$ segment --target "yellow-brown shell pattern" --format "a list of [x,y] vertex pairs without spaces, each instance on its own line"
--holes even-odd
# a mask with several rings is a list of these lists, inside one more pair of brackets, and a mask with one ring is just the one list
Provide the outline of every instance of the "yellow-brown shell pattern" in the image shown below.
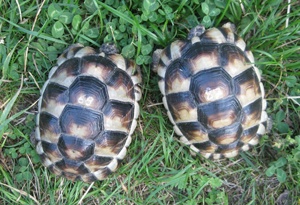
[[163,95],[163,102],[175,131],[180,137],[181,142],[190,146],[192,151],[202,154],[204,157],[218,159],[224,157],[234,157],[241,151],[245,151],[258,143],[259,139],[266,131],[267,120],[266,105],[266,101],[264,98],[264,89],[258,68],[254,64],[254,59],[251,51],[246,50],[246,45],[244,41],[234,33],[232,24],[228,23],[219,28],[212,28],[203,32],[201,36],[195,36],[188,40],[177,40],[160,52],[159,58],[154,65],[154,70],[156,70],[159,76],[159,86],[160,90]]
[[50,71],[49,78],[42,88],[41,95],[38,106],[38,110],[36,132],[36,138],[37,142],[36,149],[41,158],[42,163],[57,175],[63,176],[71,180],[81,180],[85,182],[91,182],[105,179],[108,175],[116,170],[120,161],[125,157],[127,149],[131,141],[131,136],[137,124],[137,120],[139,113],[139,107],[138,102],[141,97],[141,91],[140,86],[141,80],[141,76],[139,68],[133,61],[126,59],[119,54],[108,54],[97,51],[90,47],[85,47],[79,44],[72,45],[58,58],[57,65]]

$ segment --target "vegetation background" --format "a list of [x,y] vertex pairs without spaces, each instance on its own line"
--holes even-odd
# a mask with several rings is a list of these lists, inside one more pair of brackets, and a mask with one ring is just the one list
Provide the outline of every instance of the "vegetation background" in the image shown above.
[[[0,204],[210,204],[272,204],[300,205],[300,60],[300,4],[298,0],[211,0],[107,0],[103,1],[91,0],[32,1],[28,0],[1,0],[0,5],[0,138]],[[35,116],[41,87],[46,80],[50,69],[55,65],[57,56],[69,45],[77,42],[98,48],[103,42],[114,42],[124,56],[135,59],[142,69],[143,75],[143,97],[141,103],[141,114],[137,128],[127,155],[118,171],[107,180],[90,184],[69,181],[55,176],[42,166],[30,140],[31,133],[35,126]],[[151,55],[156,48],[163,48],[175,39],[184,39],[191,28],[201,23],[207,28],[220,25],[229,21],[236,25],[238,34],[244,38],[253,52],[262,75],[268,106],[267,112],[273,121],[273,127],[268,135],[263,136],[259,145],[250,151],[242,154],[235,158],[216,161],[207,160],[199,156],[191,157],[188,149],[178,142],[162,105],[157,83],[157,77],[151,70]]]

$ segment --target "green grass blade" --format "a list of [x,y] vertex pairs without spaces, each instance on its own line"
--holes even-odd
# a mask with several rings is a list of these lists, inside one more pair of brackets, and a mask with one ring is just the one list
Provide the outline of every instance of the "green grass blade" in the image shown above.
[[40,33],[35,31],[31,31],[24,28],[0,16],[0,20],[1,19],[4,21],[8,22],[8,23],[16,28],[20,31],[26,34],[27,34],[37,37],[50,41],[55,43],[59,43],[62,44],[67,45],[67,43],[58,39],[52,37],[47,35],[48,34]]
[[19,88],[15,94],[12,98],[7,104],[5,107],[5,108],[1,114],[0,119],[0,142],[2,139],[3,135],[5,131],[5,129],[4,129],[12,119],[8,120],[6,120],[13,106],[17,99],[18,98],[23,86],[23,77],[22,75],[20,87]]
[[157,36],[149,30],[140,24],[137,23],[137,21],[130,18],[126,15],[119,11],[111,7],[106,4],[99,1],[98,2],[94,4],[97,5],[97,3],[106,9],[119,17],[123,19],[134,26],[135,26],[144,34],[145,34],[154,40],[154,41],[159,42],[159,40]]

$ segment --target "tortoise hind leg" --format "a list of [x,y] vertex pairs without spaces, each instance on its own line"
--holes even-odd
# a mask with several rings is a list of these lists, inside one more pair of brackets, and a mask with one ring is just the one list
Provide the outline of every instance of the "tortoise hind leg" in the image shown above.
[[101,45],[100,49],[100,53],[102,53],[102,52],[106,54],[106,55],[113,54],[118,54],[119,52],[118,48],[117,47],[114,43],[105,43]]
[[194,37],[200,37],[205,31],[205,27],[203,25],[199,25],[191,29],[188,35],[187,39],[190,40]]

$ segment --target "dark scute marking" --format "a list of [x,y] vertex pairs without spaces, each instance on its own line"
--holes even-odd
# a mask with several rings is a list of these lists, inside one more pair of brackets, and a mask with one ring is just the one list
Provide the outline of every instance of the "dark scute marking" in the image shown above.
[[225,38],[226,40],[228,36],[228,29],[226,29],[222,27],[217,27],[219,28],[215,28],[218,29],[220,31]]
[[210,69],[201,71],[192,77],[190,87],[191,92],[193,93],[198,102],[199,103],[203,103],[211,101],[204,95],[208,92],[215,89],[220,88],[224,92],[224,96],[222,98],[226,97],[235,93],[232,79],[225,70],[221,67],[218,67]]
[[234,59],[244,62],[250,63],[250,62],[247,57],[246,57],[244,53],[239,47],[232,44],[226,43],[222,43],[224,44],[220,44],[219,49],[220,55],[221,53],[221,63],[220,61],[221,66],[225,66],[229,64],[230,62],[231,61],[236,60]]
[[211,44],[207,44],[203,45],[202,43],[198,42],[196,42],[188,48],[186,52],[182,55],[182,58],[187,59],[193,59],[199,57],[199,55],[209,55],[211,53],[218,53],[218,44],[213,43]]
[[172,89],[170,86],[174,80],[175,79],[184,80],[189,78],[192,74],[188,64],[187,60],[185,60],[180,58],[175,60],[168,66],[165,76],[166,81],[165,79],[166,90]]
[[[236,42],[240,37],[235,33],[234,34],[234,42]],[[246,50],[247,50],[247,49],[246,48]]]
[[74,53],[74,57],[77,53],[77,52],[84,48],[83,46],[77,46],[73,48],[72,49]]
[[80,136],[87,138],[92,139],[100,133],[103,129],[103,118],[102,114],[97,112],[93,110],[87,109],[80,107],[75,106],[67,105],[64,109],[60,117],[60,125],[61,127],[63,132],[71,135],[76,134],[76,128],[83,127],[85,127],[87,133],[80,133],[79,137]]
[[118,166],[119,166],[123,159],[117,159]]
[[200,40],[199,44],[217,44],[217,41],[216,43],[215,38],[212,38],[215,36],[209,35],[207,34],[209,33],[205,32],[199,37],[201,41]]
[[69,54],[69,58],[74,56],[77,52],[83,48],[85,48],[81,45],[75,44],[70,45],[67,49],[66,48],[63,52],[59,57],[62,58],[67,58]]
[[72,174],[81,175],[89,173],[89,170],[85,167],[83,163],[71,160],[65,158],[60,161],[55,163],[56,166],[63,171],[63,172]]
[[58,84],[56,83],[49,83],[43,94],[42,100],[43,98],[42,104],[42,108],[43,108],[47,107],[47,103],[48,104],[50,100],[53,100],[60,104],[65,104],[67,103],[69,99],[68,96],[68,92],[66,87]]
[[165,67],[167,65],[160,59],[158,64],[157,67]]
[[106,157],[93,155],[92,157],[85,162],[85,164],[89,169],[92,172],[94,172],[100,169],[100,167],[106,166],[114,159],[111,157]]
[[240,123],[234,123],[233,125],[227,126],[223,128],[212,130],[208,132],[208,134],[210,141],[218,145],[231,144],[235,141],[240,139],[241,135],[242,135],[243,129]]
[[242,117],[243,115],[242,123],[245,123],[247,119],[246,117],[250,115],[252,116],[251,122],[252,121],[256,121],[257,123],[257,125],[260,121],[261,116],[262,112],[262,98],[260,98],[245,107],[242,110]]
[[193,145],[201,151],[205,151],[210,153],[210,152],[214,150],[211,150],[211,147],[214,145],[209,141],[205,141],[207,142],[199,143],[194,143]]
[[85,63],[90,63],[101,64],[105,66],[105,67],[112,68],[117,68],[116,64],[115,64],[110,60],[109,59],[102,56],[96,55],[87,55],[89,56],[84,56],[82,59],[82,65],[84,68]]
[[244,141],[248,142],[249,141],[254,137],[256,136],[258,128],[259,128],[259,125],[255,125],[257,126],[254,126],[248,129],[245,129],[242,134],[241,140]]
[[158,82],[162,80],[163,80],[165,79],[159,76],[156,78],[158,78]]
[[[261,123],[263,124],[266,129],[267,127],[267,133],[270,129],[271,131],[272,126],[272,122],[268,122],[268,119],[265,119],[267,120]],[[269,126],[270,126],[270,127],[269,128]]]
[[219,145],[217,151],[216,149],[216,153],[220,153],[223,154],[227,153],[231,151],[239,151],[240,149],[244,144],[238,140],[237,141],[233,141],[235,142],[229,144]]
[[166,97],[170,113],[172,114],[173,119],[177,119],[180,118],[180,114],[177,112],[183,109],[193,109],[197,107],[196,104],[194,97],[191,93],[192,92],[186,91],[188,92],[173,93],[166,95]]
[[165,55],[169,58],[167,59],[171,59],[171,51],[172,53],[171,49],[171,45],[169,45],[164,49]]
[[78,181],[82,178],[77,174],[75,174],[66,172],[62,172],[62,176],[63,176],[67,179],[73,181]]
[[253,67],[250,67],[250,68],[246,70],[238,75],[234,77],[234,79],[236,87],[236,94],[241,94],[241,88],[239,85],[247,84],[250,89],[254,89],[256,93],[261,94],[260,86],[258,78],[255,72]]
[[112,131],[106,131],[101,134],[101,136],[97,139],[97,143],[100,144],[102,144],[108,146],[113,147],[121,142],[122,143],[126,141],[128,134],[124,132]]
[[131,73],[131,76],[134,76],[138,74],[139,71],[140,70],[135,67],[137,66],[133,60],[130,60],[126,58],[124,58],[126,69],[127,70],[132,67],[132,68],[136,68],[137,69],[133,69]]
[[193,44],[189,41],[184,41],[184,45],[181,49],[181,53],[185,53],[191,46]]
[[105,178],[109,175],[113,173],[112,172],[108,167],[106,167],[102,169],[102,174],[104,179]]
[[224,40],[222,39],[223,37],[226,41],[228,36],[228,31],[225,29],[221,27],[218,28],[212,28],[205,31],[200,37],[200,43],[203,44],[219,44],[220,40]]
[[109,148],[110,150],[116,154],[118,154],[123,148],[126,142],[128,136],[127,133],[123,132],[113,131],[106,131],[102,133],[95,141],[97,147]]
[[110,101],[109,101],[103,109],[103,114],[107,117],[111,119],[115,118],[116,117],[122,119],[121,122],[125,128],[130,129],[131,124],[134,114],[134,109],[133,104],[125,102],[112,100]]
[[[84,56],[82,59],[82,66],[81,64],[82,69],[82,73],[87,73],[90,68],[100,69],[98,71],[98,72],[105,81],[117,67],[112,61],[107,58],[105,58],[101,56],[89,55],[91,56]],[[92,72],[94,71],[90,71],[88,72]],[[96,71],[97,73],[97,70]]]
[[[44,164],[45,161],[49,159],[47,155],[45,155],[47,154],[43,152],[42,154],[39,154],[40,159],[43,164]],[[50,164],[49,168],[51,166]]]
[[127,92],[127,95],[134,99],[134,85],[132,81],[130,76],[124,71],[120,69],[116,69],[113,73],[111,77],[107,79],[107,80],[105,83],[110,86],[115,88],[124,87]]
[[52,165],[48,166],[48,169],[53,173],[58,176],[62,175],[62,171],[57,167],[56,168],[55,164],[50,164]]
[[[206,135],[207,133],[206,129],[198,122],[186,122],[184,123],[178,123],[177,126],[178,126],[180,130],[187,139],[191,141],[194,140],[200,140],[202,137],[202,135]],[[204,137],[203,138],[204,140]]]
[[79,161],[83,161],[89,158],[93,155],[94,151],[95,144],[93,141],[81,139],[76,137],[66,135],[62,134],[59,139],[58,144],[58,148],[62,154],[64,156],[69,159]]
[[198,120],[204,127],[208,129],[215,128],[213,125],[214,122],[220,122],[222,125],[221,121],[226,120],[230,120],[229,124],[228,125],[232,124],[235,122],[240,122],[241,120],[241,106],[238,100],[233,96],[213,102],[206,104],[205,104],[198,106]]
[[169,65],[167,70],[166,73],[166,77],[170,77],[169,78],[175,73],[180,73],[183,78],[189,78],[192,74],[190,70],[188,68],[188,64],[187,60],[183,59],[176,59]]
[[192,47],[192,42],[188,40],[180,40],[179,43],[180,47],[180,51],[179,51],[181,54],[182,56],[189,48],[190,50],[191,45]]
[[91,183],[98,180],[93,173],[88,173],[90,174],[86,174],[83,176],[81,176],[81,180],[87,183]]
[[[91,76],[80,76],[76,78],[76,79],[72,84],[69,89],[70,95],[70,103],[77,104],[79,105],[84,104],[88,107],[90,107],[94,109],[99,110],[103,107],[108,98],[108,94],[107,92],[106,85],[96,78]],[[78,103],[79,97],[81,97],[84,99],[86,99],[90,97],[94,99],[92,103],[90,105],[83,103]]]
[[50,160],[54,160],[58,161],[56,160],[63,157],[62,156],[59,151],[57,145],[57,144],[50,143],[45,141],[41,141],[42,147],[43,147],[43,151],[44,151],[48,158],[50,158]]
[[54,78],[59,76],[62,72],[66,72],[67,74],[67,76],[76,76],[80,74],[80,70],[79,72],[80,66],[80,58],[72,58],[67,60],[59,66],[53,75]]
[[44,141],[40,142],[42,143],[42,145],[44,152],[51,152],[49,153],[56,151],[57,149],[57,145],[55,144]]
[[43,112],[41,113],[40,114],[40,120],[39,124],[40,132],[41,136],[43,136],[47,133],[46,132],[52,133],[56,135],[57,135],[62,132],[59,126],[58,119],[52,115],[48,113],[44,112]]
[[108,157],[96,156],[95,155],[90,159],[89,160],[90,163],[92,161],[94,165],[103,166],[108,165],[113,159],[112,157]]

